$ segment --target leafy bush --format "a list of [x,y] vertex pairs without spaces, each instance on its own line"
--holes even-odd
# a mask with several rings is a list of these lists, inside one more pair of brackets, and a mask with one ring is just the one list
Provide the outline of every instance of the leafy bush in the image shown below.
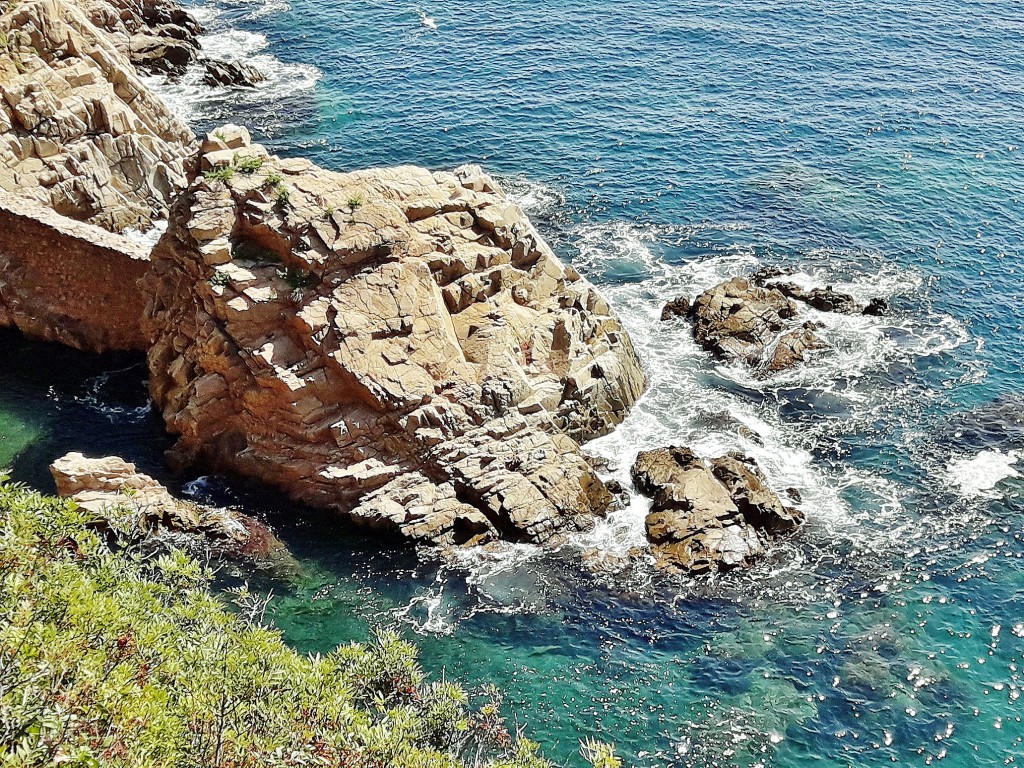
[[220,271],[214,271],[214,272],[209,281],[213,286],[223,287],[230,284],[230,278],[226,272]]
[[89,516],[72,502],[45,497],[18,486],[0,483],[0,763],[6,766],[96,766],[238,768],[262,766],[336,766],[350,768],[549,768],[532,742],[512,737],[500,717],[500,700],[495,689],[483,692],[483,706],[474,709],[473,698],[456,684],[426,681],[415,648],[392,632],[380,631],[367,643],[341,646],[327,655],[301,656],[285,645],[278,631],[262,625],[264,602],[242,589],[233,594],[238,610],[232,612],[209,590],[210,572],[181,553],[146,560],[123,548],[112,552],[106,539],[91,529]]
[[271,187],[276,187],[281,185],[283,179],[280,173],[274,170],[270,170],[266,175],[264,181],[264,186]]
[[312,273],[296,267],[288,267],[277,271],[278,277],[286,281],[289,286],[293,289],[299,289],[308,287],[314,284],[316,280],[316,275]]
[[263,158],[256,156],[245,156],[237,159],[234,166],[241,172],[247,174],[252,174],[261,169],[264,161]]
[[214,181],[220,181],[226,184],[230,182],[233,178],[235,173],[235,168],[231,166],[225,166],[219,168],[211,169],[204,172],[204,177],[209,180]]

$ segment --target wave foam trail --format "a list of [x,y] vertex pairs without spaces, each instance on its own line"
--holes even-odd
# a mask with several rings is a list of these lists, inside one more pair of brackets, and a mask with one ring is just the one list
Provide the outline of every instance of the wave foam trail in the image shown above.
[[497,176],[496,179],[510,201],[520,206],[527,215],[534,221],[551,218],[565,204],[566,200],[564,193],[554,186],[530,180],[520,176]]
[[1002,498],[1003,494],[995,489],[998,484],[1009,478],[1021,477],[1021,473],[1014,468],[1020,458],[1020,453],[1016,451],[1003,452],[997,449],[983,451],[972,457],[964,457],[955,459],[950,462],[947,469],[948,479],[953,486],[958,488],[961,494],[967,497],[994,499]]
[[[265,79],[253,88],[234,88],[204,85],[203,80],[205,70],[201,61],[192,65],[182,77],[172,80],[162,75],[151,75],[143,78],[146,85],[163,99],[180,119],[191,124],[201,120],[214,117],[218,108],[226,103],[242,109],[268,105],[286,97],[313,90],[323,75],[321,71],[312,65],[286,62],[267,52],[270,44],[265,35],[236,28],[230,28],[219,23],[222,13],[214,6],[201,6],[193,9],[202,20],[208,31],[199,37],[203,57],[233,62],[243,61],[258,69]],[[273,12],[288,10],[287,4],[276,5],[272,0],[265,7],[273,7]]]
[[428,15],[425,11],[419,10],[417,12],[421,26],[431,30],[437,30],[438,26],[436,20]]
[[235,11],[241,13],[244,20],[250,21],[289,11],[292,6],[285,0],[222,0],[223,4]]

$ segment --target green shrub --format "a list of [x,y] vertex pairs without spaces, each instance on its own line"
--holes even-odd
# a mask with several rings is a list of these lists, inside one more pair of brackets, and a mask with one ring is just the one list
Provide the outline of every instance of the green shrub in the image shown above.
[[484,705],[474,709],[473,698],[456,684],[426,681],[414,647],[392,632],[380,631],[367,643],[345,645],[326,655],[301,656],[285,645],[279,632],[262,624],[265,601],[243,589],[234,591],[235,612],[210,592],[210,572],[180,552],[146,560],[124,547],[112,552],[106,539],[89,528],[90,516],[71,502],[41,496],[18,486],[0,483],[0,764],[7,766],[89,766],[235,768],[320,765],[353,768],[549,768],[533,743],[512,737],[501,719],[495,689],[484,692]]
[[282,182],[282,177],[280,173],[275,170],[271,170],[266,175],[264,181],[264,186],[269,187],[278,187]]
[[226,184],[230,182],[233,178],[235,173],[235,168],[231,166],[225,166],[219,168],[211,169],[204,172],[204,177],[209,180],[216,181],[220,181]]
[[357,195],[355,195],[348,198],[347,203],[348,207],[353,211],[357,210],[363,205],[363,201],[361,197]]
[[288,187],[282,184],[277,186],[276,199],[277,203],[282,206],[287,206],[290,200],[290,196]]
[[244,156],[246,157],[237,158],[234,165],[241,172],[247,174],[252,174],[261,169],[264,162],[263,158],[255,156]]
[[278,271],[278,276],[286,281],[292,289],[299,289],[309,287],[315,282],[316,278],[315,274],[296,267],[288,267]]

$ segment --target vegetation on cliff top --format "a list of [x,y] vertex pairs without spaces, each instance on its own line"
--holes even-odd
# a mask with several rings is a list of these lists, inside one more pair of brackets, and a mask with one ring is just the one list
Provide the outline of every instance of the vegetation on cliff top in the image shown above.
[[[16,485],[0,483],[0,763],[15,766],[67,765],[76,766],[343,766],[349,768],[462,768],[545,768],[534,744],[509,733],[500,715],[500,695],[493,688],[474,697],[450,681],[427,681],[417,661],[417,649],[390,632],[380,632],[369,643],[341,646],[327,656],[301,656],[284,644],[278,631],[262,624],[263,603],[242,589],[234,594],[238,610],[230,611],[210,590],[210,572],[180,553],[144,560],[91,529],[88,513],[69,501],[45,497]],[[606,747],[589,743],[581,750],[596,766],[611,768],[620,764]]]

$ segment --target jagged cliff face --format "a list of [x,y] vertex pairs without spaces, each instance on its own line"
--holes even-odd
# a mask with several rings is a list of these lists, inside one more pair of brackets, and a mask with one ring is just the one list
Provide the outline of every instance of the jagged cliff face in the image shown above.
[[53,208],[59,214],[98,225],[117,233],[130,228],[147,230],[154,219],[165,217],[171,199],[185,185],[184,160],[192,151],[193,135],[141,82],[130,59],[133,40],[168,34],[146,21],[145,7],[169,9],[160,4],[140,4],[137,8],[124,0],[90,0],[80,3],[69,0],[30,0],[11,5],[0,17],[0,188],[7,194],[25,197]]
[[175,455],[183,464],[200,460],[263,479],[309,504],[336,509],[361,522],[440,544],[479,543],[497,538],[548,543],[567,531],[586,529],[609,506],[611,496],[582,456],[576,441],[605,433],[620,421],[646,385],[635,352],[618,319],[589,283],[559,262],[515,205],[476,167],[443,174],[410,167],[341,174],[323,170],[306,161],[271,158],[242,131],[228,128],[204,143],[203,168],[218,169],[220,180],[199,176],[172,210],[171,227],[153,253],[154,265],[144,284],[151,297],[144,326],[154,342],[149,357],[151,390],[171,432],[180,436]]

